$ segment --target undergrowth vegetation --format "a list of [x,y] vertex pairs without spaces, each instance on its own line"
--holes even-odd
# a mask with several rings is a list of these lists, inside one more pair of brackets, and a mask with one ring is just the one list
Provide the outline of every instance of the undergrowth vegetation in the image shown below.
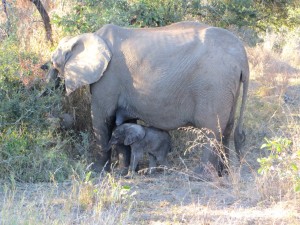
[[300,123],[299,116],[299,68],[299,40],[297,37],[300,33],[299,28],[293,32],[280,36],[273,34],[266,34],[267,40],[254,48],[248,48],[248,53],[251,69],[251,86],[249,96],[246,125],[248,132],[247,136],[249,145],[252,146],[247,154],[251,155],[250,151],[255,151],[256,154],[252,154],[252,165],[256,165],[258,174],[256,178],[257,186],[262,199],[266,200],[277,201],[284,199],[294,199],[299,197],[300,166],[299,137],[299,127]]
[[69,177],[74,165],[72,161],[73,156],[67,154],[65,150],[72,140],[73,136],[66,134],[63,135],[59,130],[59,121],[51,116],[61,110],[61,90],[54,91],[46,97],[40,96],[45,87],[40,67],[41,63],[35,54],[18,51],[17,41],[8,39],[3,42],[1,46],[0,61],[0,69],[1,73],[0,82],[0,116],[0,150],[0,178],[7,178],[25,182],[32,181],[49,181],[52,179],[62,181]]
[[[116,174],[95,174],[90,171],[89,159],[93,156],[93,136],[91,131],[90,100],[88,88],[83,88],[66,98],[62,87],[53,90],[53,84],[45,84],[47,67],[40,68],[49,58],[51,52],[55,47],[45,41],[42,23],[37,23],[39,16],[31,5],[22,1],[15,1],[7,8],[10,18],[9,25],[4,16],[0,18],[0,175],[1,185],[0,192],[4,197],[0,201],[0,224],[37,224],[123,224],[135,222],[133,212],[140,216],[141,211],[154,210],[153,206],[147,205],[147,201],[133,190],[134,182],[141,182],[144,178],[149,184],[149,188],[143,192],[142,188],[134,187],[141,193],[154,197],[150,194],[156,187],[156,183],[163,182],[165,194],[171,192],[176,197],[176,189],[186,185],[193,207],[190,212],[201,209],[204,217],[200,218],[190,215],[191,220],[178,216],[179,206],[161,201],[156,208],[161,208],[172,212],[170,223],[217,223],[215,219],[210,219],[195,196],[203,194],[203,189],[197,190],[185,176],[192,176],[192,170],[198,165],[201,149],[198,147],[207,142],[205,131],[190,128],[172,131],[173,151],[169,154],[170,168],[162,177],[153,182],[142,176],[132,181],[124,181]],[[235,198],[236,202],[249,201],[256,206],[264,203],[268,205],[286,200],[289,207],[299,210],[300,176],[300,119],[299,115],[300,99],[300,44],[299,40],[300,32],[299,3],[295,1],[261,1],[253,0],[237,1],[233,0],[227,1],[212,0],[206,1],[184,0],[126,0],[80,1],[69,0],[62,2],[44,1],[52,22],[54,43],[64,36],[96,31],[104,24],[111,23],[128,27],[157,27],[184,20],[194,20],[229,29],[243,40],[247,49],[251,75],[250,88],[244,125],[246,130],[247,139],[240,166],[232,151],[229,166],[228,180],[216,179],[209,188],[230,192],[230,198]],[[69,130],[63,129],[61,115],[68,112],[76,119],[75,126]],[[168,178],[167,173],[171,173],[172,182],[163,180]],[[228,220],[218,220],[230,224],[239,222]],[[25,191],[20,183],[26,183]],[[43,96],[45,89],[49,95]],[[29,210],[23,211],[25,204]],[[137,202],[138,195],[142,201]],[[36,190],[36,196],[31,191]],[[249,222],[245,219],[242,224]]]
[[[19,184],[14,184],[11,188],[5,184],[0,190],[3,197],[1,201],[2,206],[0,210],[1,214],[1,224],[92,224],[125,224],[129,221],[131,211],[135,204],[134,197],[135,193],[130,191],[130,186],[123,185],[110,176],[100,176],[97,184],[92,183],[92,179],[90,177],[90,173],[86,173],[83,177],[76,176],[72,176],[69,182],[52,184],[42,183],[36,185],[28,183],[20,188]],[[21,208],[26,205],[24,209]]]

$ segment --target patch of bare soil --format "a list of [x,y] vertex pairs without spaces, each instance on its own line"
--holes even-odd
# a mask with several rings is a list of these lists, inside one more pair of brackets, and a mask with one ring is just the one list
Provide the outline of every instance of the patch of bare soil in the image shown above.
[[130,220],[130,224],[217,224],[221,223],[230,224],[288,224],[292,221],[298,221],[300,224],[300,214],[291,207],[287,205],[277,204],[265,204],[260,197],[253,174],[249,173],[249,169],[242,169],[242,170],[226,177],[218,178],[212,182],[191,181],[185,174],[174,171],[170,172],[144,176],[139,176],[127,181],[123,181],[124,184],[131,186],[133,192],[135,192],[136,206],[133,210],[133,215]]

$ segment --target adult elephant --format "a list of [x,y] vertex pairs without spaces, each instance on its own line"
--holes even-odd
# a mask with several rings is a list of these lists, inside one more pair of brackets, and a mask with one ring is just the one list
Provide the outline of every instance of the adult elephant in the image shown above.
[[[247,95],[249,76],[249,71],[246,53],[242,43],[233,34],[226,30],[194,22],[180,22],[165,27],[157,28],[123,28],[113,25],[106,25],[94,33],[87,33],[71,38],[63,38],[51,57],[54,68],[64,77],[67,94],[89,83],[92,97],[91,108],[94,132],[96,139],[99,156],[97,163],[102,166],[110,160],[110,155],[106,150],[113,126],[116,110],[121,107],[131,114],[133,118],[138,118],[150,125],[163,130],[171,130],[182,126],[191,125],[198,128],[207,128],[213,131],[218,140],[228,147],[228,140],[234,124],[234,117],[241,84],[243,83],[243,93],[240,114],[234,137],[236,149],[238,153],[246,137],[242,130],[243,116]],[[198,171],[204,173],[207,165],[211,165],[220,173],[223,168],[223,161],[212,147],[207,144],[199,163]],[[225,150],[226,156],[229,150]]]

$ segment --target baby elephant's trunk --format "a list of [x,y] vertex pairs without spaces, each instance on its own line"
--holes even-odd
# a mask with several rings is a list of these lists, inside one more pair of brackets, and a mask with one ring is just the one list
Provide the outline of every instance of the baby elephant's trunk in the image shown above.
[[112,149],[112,146],[114,143],[113,144],[111,139],[108,143],[107,147],[105,151],[106,152],[107,152]]

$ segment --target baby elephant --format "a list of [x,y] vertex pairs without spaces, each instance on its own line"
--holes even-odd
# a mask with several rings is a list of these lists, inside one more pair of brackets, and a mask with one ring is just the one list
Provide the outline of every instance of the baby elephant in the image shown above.
[[131,145],[131,158],[127,178],[134,174],[139,161],[141,160],[145,152],[147,152],[149,156],[149,169],[151,174],[151,168],[156,167],[156,162],[163,166],[167,166],[167,154],[171,149],[171,145],[170,136],[167,132],[157,129],[153,127],[147,127],[132,123],[126,123],[119,126],[115,129],[109,142],[109,146],[118,144]]

